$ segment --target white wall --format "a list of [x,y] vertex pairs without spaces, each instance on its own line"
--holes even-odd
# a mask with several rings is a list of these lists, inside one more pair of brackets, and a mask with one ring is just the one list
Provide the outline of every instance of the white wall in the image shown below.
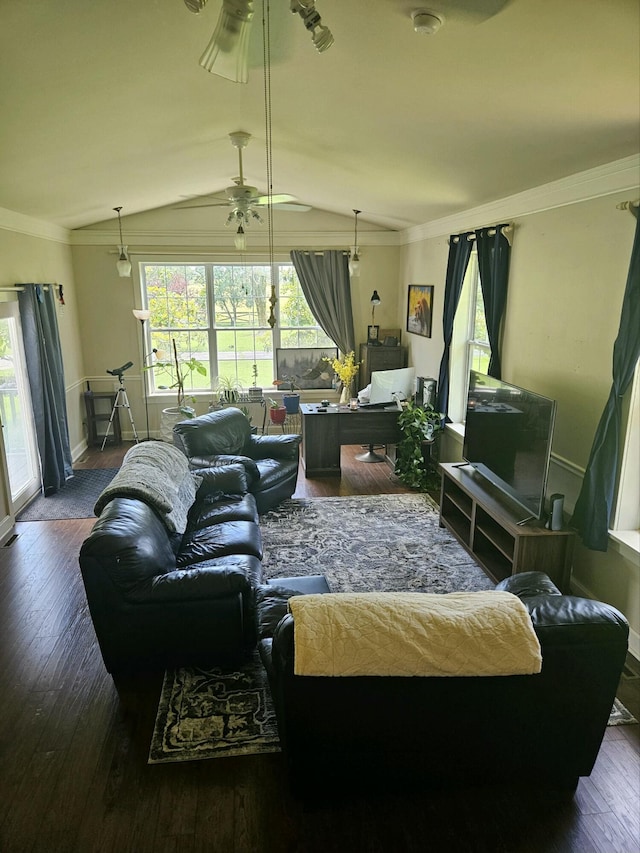
[[[515,225],[503,338],[503,379],[556,399],[558,405],[548,492],[565,493],[567,517],[573,510],[597,425],[610,389],[613,344],[617,333],[636,222],[630,212],[618,210],[616,204],[639,197],[637,187],[543,209],[539,195],[531,200],[535,209],[527,213],[520,197],[513,204],[518,214],[509,217],[508,199],[498,213],[486,211],[490,219],[462,217],[458,228],[448,233],[510,220]],[[576,591],[605,601],[619,608],[629,620],[632,631],[630,647],[636,657],[640,656],[640,565],[637,553],[611,544],[606,554],[588,551],[578,542],[574,559],[572,584]],[[403,247],[401,265],[402,288],[409,283],[435,283],[436,315],[441,316],[448,249],[446,233],[410,243]],[[435,323],[431,341],[409,335],[412,361],[418,372],[437,377],[443,341],[441,329]],[[444,445],[445,458],[460,459],[461,439],[449,430]]]

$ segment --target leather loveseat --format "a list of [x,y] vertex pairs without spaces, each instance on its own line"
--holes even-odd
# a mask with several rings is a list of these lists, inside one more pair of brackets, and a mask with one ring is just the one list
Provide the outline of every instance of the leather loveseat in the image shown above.
[[491,677],[318,677],[294,675],[295,644],[293,616],[287,610],[288,598],[301,592],[323,592],[321,587],[287,589],[287,580],[271,581],[257,589],[258,646],[274,699],[280,736],[295,790],[332,791],[343,785],[483,784],[501,782],[550,786],[573,791],[580,777],[591,774],[612,707],[627,648],[628,623],[616,609],[599,602],[561,594],[545,574],[532,572],[511,576],[496,588],[517,595],[527,608],[543,654],[540,674]]
[[295,490],[298,476],[300,435],[291,434],[273,435],[257,435],[252,433],[250,424],[244,413],[233,406],[180,422],[173,427],[174,444],[184,452],[192,469],[199,469],[212,465],[221,465],[238,462],[244,465],[249,481],[249,490],[255,497],[259,514],[263,514],[286,498],[290,498]]
[[134,483],[129,490],[118,487],[116,480],[127,468],[127,457],[110,490],[97,505],[101,514],[80,550],[80,565],[91,616],[106,668],[113,675],[133,670],[163,668],[169,664],[236,665],[255,644],[254,588],[262,579],[262,546],[255,498],[249,493],[245,468],[240,464],[212,467],[200,472],[190,472],[184,456],[172,445],[152,442],[134,446],[164,457],[170,450],[184,467],[185,479],[194,479],[197,489],[193,502],[187,509],[185,530],[172,532],[154,501],[137,498],[136,478],[143,482],[145,472],[134,469]]

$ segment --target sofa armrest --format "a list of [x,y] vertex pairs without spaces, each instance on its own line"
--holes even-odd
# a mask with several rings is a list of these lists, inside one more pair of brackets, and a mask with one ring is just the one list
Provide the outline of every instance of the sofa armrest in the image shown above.
[[562,593],[545,573],[537,571],[517,573],[506,578],[499,582],[495,588],[498,591],[503,591],[512,593],[523,599],[527,597],[539,595],[561,595]]
[[245,571],[239,566],[231,564],[227,566],[199,566],[187,569],[177,570],[155,577],[148,590],[148,603],[154,603],[174,601],[189,601],[220,598],[240,593],[249,594],[252,587]]
[[260,473],[258,468],[253,459],[247,456],[241,455],[218,454],[209,456],[195,456],[190,459],[190,467],[192,471],[197,471],[202,475],[202,469],[211,468],[215,468],[239,464],[243,466],[245,470],[250,484],[260,479]]
[[270,458],[294,460],[298,457],[298,450],[301,440],[301,436],[297,434],[285,434],[283,435],[251,435],[247,447],[248,451],[253,459],[261,459]]

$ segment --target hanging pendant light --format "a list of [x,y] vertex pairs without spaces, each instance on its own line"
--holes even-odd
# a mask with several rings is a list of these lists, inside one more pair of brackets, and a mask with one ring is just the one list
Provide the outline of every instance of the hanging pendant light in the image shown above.
[[116,265],[120,277],[130,277],[132,266],[127,253],[127,246],[123,244],[122,228],[121,223],[121,214],[122,206],[113,208],[117,213],[118,217],[119,233],[120,237],[119,254],[119,258]]
[[361,211],[354,209],[353,210],[355,218],[354,245],[351,247],[349,263],[349,272],[352,277],[359,277],[360,273],[360,263],[358,241],[357,235],[358,221],[358,216]]

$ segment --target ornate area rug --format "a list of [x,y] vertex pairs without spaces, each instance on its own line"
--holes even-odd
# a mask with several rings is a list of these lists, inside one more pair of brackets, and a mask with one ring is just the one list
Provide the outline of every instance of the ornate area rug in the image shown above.
[[264,571],[267,578],[324,574],[333,592],[392,591],[417,591],[439,593],[493,589],[494,585],[479,567],[457,542],[448,530],[439,527],[438,508],[426,494],[404,494],[300,499],[285,500],[280,506],[261,517]]
[[[332,591],[403,591],[434,592],[490,590],[494,585],[445,528],[439,528],[437,506],[424,494],[292,499],[261,517],[264,571],[267,578],[325,574]],[[182,668],[166,672],[149,757],[150,764],[274,752],[280,750],[274,713],[264,671],[256,655],[240,672],[227,672],[217,669]],[[614,710],[611,724],[630,722]]]
[[241,670],[230,672],[215,668],[205,670],[195,667],[187,667],[166,671],[149,756],[149,764],[276,752],[280,751],[276,720],[264,670],[256,651],[253,657]]

